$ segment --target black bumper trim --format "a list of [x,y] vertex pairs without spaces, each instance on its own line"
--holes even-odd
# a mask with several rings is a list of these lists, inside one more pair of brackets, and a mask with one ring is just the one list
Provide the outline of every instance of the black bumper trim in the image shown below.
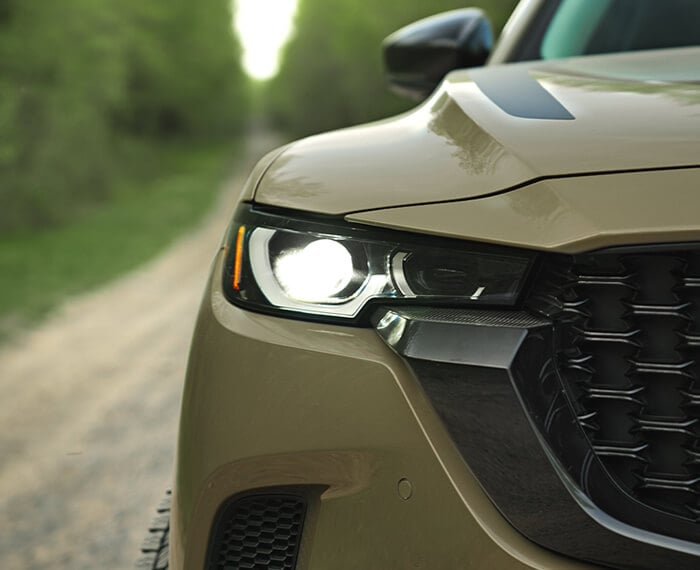
[[[556,376],[547,374],[547,357],[552,355],[552,324],[524,313],[483,311],[412,309],[393,309],[378,310],[374,320],[379,335],[400,355],[405,358],[443,421],[461,455],[501,513],[520,532],[539,545],[570,557],[618,568],[662,569],[696,569],[700,563],[700,545],[635,527],[598,508],[592,498],[598,493],[620,491],[610,487],[611,481],[595,456],[566,401]],[[622,494],[622,511],[628,519],[644,507]]]

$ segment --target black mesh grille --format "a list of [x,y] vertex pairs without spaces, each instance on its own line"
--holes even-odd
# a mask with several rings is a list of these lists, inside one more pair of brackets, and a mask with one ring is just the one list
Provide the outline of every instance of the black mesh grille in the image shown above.
[[306,501],[303,497],[281,494],[266,494],[243,497],[228,504],[221,513],[213,531],[207,570],[293,570],[296,566],[306,508]]
[[595,254],[570,258],[549,258],[529,307],[554,319],[556,326],[556,346],[559,372],[582,427],[604,466],[626,492],[646,505],[694,522],[700,521],[700,366],[697,359],[700,353],[700,251],[686,250],[670,252]]

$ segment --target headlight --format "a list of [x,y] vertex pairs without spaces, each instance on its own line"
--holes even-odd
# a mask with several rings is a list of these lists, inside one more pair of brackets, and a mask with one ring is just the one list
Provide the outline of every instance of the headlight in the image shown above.
[[534,258],[531,252],[393,231],[384,231],[348,224],[342,220],[313,217],[306,219],[260,212],[243,205],[237,213],[231,228],[224,274],[224,291],[231,302],[249,309],[308,318],[332,319],[356,323],[364,322],[370,304],[378,302],[408,302],[438,305],[515,306]]

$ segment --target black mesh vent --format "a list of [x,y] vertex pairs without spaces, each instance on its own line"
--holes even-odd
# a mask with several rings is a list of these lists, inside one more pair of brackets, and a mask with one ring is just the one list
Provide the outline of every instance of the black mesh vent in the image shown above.
[[221,513],[213,530],[207,570],[295,570],[306,509],[306,499],[298,496],[282,494],[263,494],[243,497],[228,504]]
[[595,254],[570,258],[549,258],[529,305],[539,313],[552,317],[556,324],[556,347],[559,372],[581,426],[606,469],[626,492],[646,505],[693,522],[700,522],[700,269],[700,251],[687,250],[670,252]]

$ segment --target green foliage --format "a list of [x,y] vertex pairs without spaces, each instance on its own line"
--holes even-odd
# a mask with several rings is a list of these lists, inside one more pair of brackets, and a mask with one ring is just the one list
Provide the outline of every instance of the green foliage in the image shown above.
[[152,144],[140,142],[138,174],[122,179],[116,186],[113,199],[88,216],[61,227],[27,230],[16,232],[0,241],[0,339],[17,326],[41,316],[68,295],[74,295],[114,278],[150,258],[209,211],[234,154],[231,145],[218,143],[194,147],[188,140],[155,148]]
[[0,228],[5,229],[23,225],[38,226],[62,217],[71,204],[89,199],[104,199],[112,162],[109,157],[110,129],[105,118],[122,99],[121,85],[124,71],[117,47],[108,38],[119,26],[116,15],[94,9],[91,0],[46,3],[39,0],[5,1],[0,31],[0,85],[3,95],[0,107]]
[[280,73],[270,84],[266,96],[271,115],[277,123],[295,137],[381,118],[409,109],[411,103],[388,92],[383,73],[381,43],[384,38],[401,27],[421,18],[447,10],[472,6],[484,8],[496,31],[500,30],[518,0],[478,0],[466,3],[455,0],[380,2],[372,0],[300,0],[295,25],[297,32],[286,47]]
[[0,0],[0,140],[0,232],[5,233],[29,227],[39,228],[73,218],[85,209],[110,199],[115,181],[131,168],[130,153],[123,153],[120,141],[137,135],[155,138],[197,138],[233,132],[241,125],[246,110],[247,88],[239,63],[239,49],[232,32],[229,0],[197,2],[190,0],[64,0],[55,3],[42,0]]
[[230,5],[226,0],[211,0],[204,2],[189,0],[162,0],[158,2],[145,2],[141,0],[127,0],[120,5],[127,6],[129,40],[126,47],[128,68],[126,103],[118,117],[131,131],[158,135],[204,133],[209,134],[226,133],[241,127],[247,111],[247,82],[240,66],[240,48],[232,33],[232,21],[229,13]]

